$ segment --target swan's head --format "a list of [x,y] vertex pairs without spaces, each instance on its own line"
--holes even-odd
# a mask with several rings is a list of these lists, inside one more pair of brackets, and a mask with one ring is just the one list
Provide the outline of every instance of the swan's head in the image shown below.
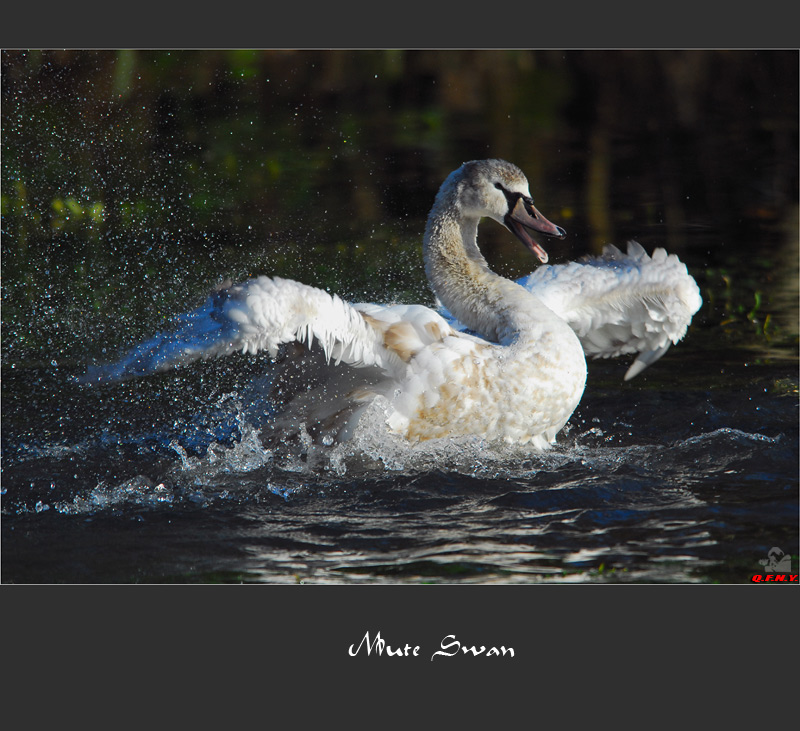
[[562,239],[567,235],[564,229],[550,222],[534,206],[527,180],[519,168],[503,160],[494,159],[467,162],[450,176],[450,182],[456,186],[457,203],[465,215],[472,217],[490,217],[508,228],[543,263],[547,263],[548,255],[538,242],[532,238],[531,231]]

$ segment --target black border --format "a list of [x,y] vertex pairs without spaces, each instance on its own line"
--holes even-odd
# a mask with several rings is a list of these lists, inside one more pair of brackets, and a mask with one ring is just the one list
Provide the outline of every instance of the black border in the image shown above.
[[463,2],[428,3],[411,0],[400,5],[348,0],[337,3],[252,3],[239,0],[222,4],[172,4],[150,0],[114,6],[99,0],[83,0],[65,5],[43,0],[36,3],[5,7],[0,32],[0,48],[348,48],[610,48],[771,48],[796,49],[797,33],[784,1],[764,0],[756,6],[677,2],[658,4],[619,0],[597,3],[576,2],[470,5]]
[[[648,725],[653,713],[663,722],[684,722],[701,712],[721,725],[729,718],[756,723],[780,698],[791,699],[795,680],[778,659],[791,653],[798,592],[787,587],[770,589],[754,586],[561,586],[281,587],[249,586],[121,587],[3,587],[3,647],[5,714],[22,708],[29,723],[48,718],[136,722],[175,714],[185,728],[201,722],[275,723],[281,717],[295,719],[301,728],[315,720],[369,721],[371,727],[404,721],[435,722],[485,718],[502,728],[513,720],[559,719],[566,725],[604,719]],[[514,646],[515,657],[431,658],[448,634],[470,644]],[[350,656],[349,647],[359,643],[367,631],[394,646],[421,646],[418,657]]]

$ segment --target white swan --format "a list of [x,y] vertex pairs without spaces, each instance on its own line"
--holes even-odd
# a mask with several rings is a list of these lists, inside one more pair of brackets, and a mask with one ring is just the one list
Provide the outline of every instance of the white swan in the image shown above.
[[262,276],[213,293],[202,308],[173,318],[170,330],[136,347],[120,363],[90,370],[85,380],[98,381],[144,374],[201,358],[267,349],[273,357],[284,343],[320,344],[327,360],[360,369],[334,379],[335,386],[304,399],[308,403],[319,401],[302,413],[314,421],[319,434],[346,440],[366,406],[378,397],[385,399],[387,428],[411,441],[456,435],[472,435],[547,448],[572,414],[585,389],[586,355],[605,356],[642,352],[625,378],[636,374],[682,337],[701,302],[698,287],[677,258],[657,249],[651,259],[638,244],[630,244],[627,256],[610,247],[602,257],[565,265],[542,267],[518,284],[491,272],[476,243],[479,219],[489,216],[509,229],[545,264],[548,256],[529,231],[562,238],[566,233],[543,217],[533,205],[526,178],[517,167],[500,159],[467,162],[443,181],[428,219],[424,237],[425,268],[432,290],[446,310],[445,316],[421,305],[348,304],[336,296],[298,282]]

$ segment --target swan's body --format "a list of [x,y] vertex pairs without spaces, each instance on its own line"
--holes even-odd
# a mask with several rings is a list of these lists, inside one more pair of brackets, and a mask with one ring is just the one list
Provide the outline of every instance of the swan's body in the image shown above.
[[[302,415],[315,421],[319,430],[340,439],[348,438],[364,407],[379,397],[385,399],[388,429],[412,441],[455,435],[474,435],[544,448],[551,444],[580,401],[586,381],[585,347],[589,355],[612,355],[643,351],[644,367],[662,355],[670,341],[677,342],[700,303],[697,286],[677,259],[656,253],[651,259],[634,247],[627,257],[613,250],[603,260],[541,268],[519,284],[491,272],[476,243],[479,218],[489,216],[507,227],[545,263],[548,255],[531,237],[528,228],[559,238],[565,234],[534,209],[526,179],[518,168],[499,159],[466,163],[447,178],[438,193],[426,227],[424,245],[426,273],[436,297],[452,315],[451,321],[429,308],[417,305],[348,304],[334,295],[287,279],[259,277],[213,294],[202,308],[174,319],[172,330],[140,345],[117,364],[97,370],[92,380],[144,374],[200,358],[267,349],[274,356],[281,344],[295,342],[319,344],[328,360],[360,369],[340,393],[329,392]],[[658,284],[655,262],[684,269],[678,288]],[[633,280],[620,287],[620,273],[638,270],[652,275],[638,296]],[[579,275],[591,268],[597,272],[588,277]],[[623,296],[614,297],[614,280]]]

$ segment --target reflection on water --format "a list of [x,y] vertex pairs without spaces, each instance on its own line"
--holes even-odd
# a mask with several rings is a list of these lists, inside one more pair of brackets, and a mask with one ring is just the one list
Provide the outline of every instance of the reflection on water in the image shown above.
[[[2,262],[3,267],[2,414],[3,582],[261,581],[295,582],[747,581],[774,545],[797,560],[797,53],[380,52],[370,53],[73,53],[3,53]],[[156,330],[166,316],[196,305],[218,281],[264,273],[290,277],[360,300],[430,302],[418,248],[425,217],[440,179],[464,159],[503,156],[524,168],[541,211],[569,232],[562,248],[550,250],[555,262],[575,258],[606,242],[634,239],[678,253],[700,285],[705,303],[685,341],[631,383],[622,384],[627,362],[591,362],[586,395],[555,450],[543,456],[471,440],[445,440],[411,448],[369,428],[347,446],[263,442],[270,407],[251,388],[270,371],[269,359],[239,357],[102,388],[81,388],[69,378]],[[502,230],[485,227],[481,234],[490,264],[512,278],[530,271],[532,263]]]

